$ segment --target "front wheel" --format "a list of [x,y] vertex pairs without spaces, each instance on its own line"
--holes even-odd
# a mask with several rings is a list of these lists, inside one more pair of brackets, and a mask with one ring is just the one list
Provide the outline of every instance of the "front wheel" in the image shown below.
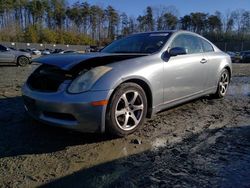
[[225,96],[229,86],[230,78],[229,71],[226,69],[224,69],[221,74],[220,76],[220,80],[219,80],[216,93],[213,95],[215,99],[216,98],[223,98]]
[[20,56],[17,60],[17,65],[22,66],[27,66],[25,65],[29,64],[29,59],[28,58],[24,56]]
[[119,86],[115,92],[111,99],[107,110],[106,123],[106,127],[109,132],[117,136],[125,136],[132,133],[138,129],[143,123],[145,119],[147,111],[147,100],[146,95],[143,89],[138,85],[134,83],[124,83]]

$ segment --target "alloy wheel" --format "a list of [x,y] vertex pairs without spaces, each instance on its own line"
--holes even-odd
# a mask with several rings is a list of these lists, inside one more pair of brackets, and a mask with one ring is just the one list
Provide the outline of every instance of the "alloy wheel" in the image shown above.
[[126,130],[126,131],[134,129],[139,123],[143,115],[144,106],[143,102],[142,97],[139,92],[138,92],[134,90],[129,90],[122,94],[118,101],[116,105],[115,112],[115,119],[117,124],[122,130]]
[[221,76],[219,84],[219,91],[222,96],[223,96],[225,95],[228,88],[229,82],[229,76],[227,72],[228,71],[224,71]]
[[24,66],[28,64],[29,62],[29,60],[25,57],[19,57],[18,62],[18,63],[20,66]]

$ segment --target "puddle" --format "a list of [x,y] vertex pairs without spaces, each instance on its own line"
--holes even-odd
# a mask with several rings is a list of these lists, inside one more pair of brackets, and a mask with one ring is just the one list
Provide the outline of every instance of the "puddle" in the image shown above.
[[233,77],[233,79],[229,87],[228,92],[227,94],[233,96],[250,96],[250,77]]

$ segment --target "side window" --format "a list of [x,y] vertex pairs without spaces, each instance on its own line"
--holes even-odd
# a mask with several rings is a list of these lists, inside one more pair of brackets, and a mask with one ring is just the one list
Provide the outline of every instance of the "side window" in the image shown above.
[[187,50],[187,54],[189,54],[202,53],[203,51],[202,45],[198,37],[192,35],[186,34],[180,34],[182,35],[178,35],[173,41],[171,45],[171,48],[177,47],[181,47],[186,49]]
[[214,50],[213,46],[208,42],[206,40],[202,39],[201,40],[203,47],[204,52],[213,52]]
[[0,51],[6,51],[6,47],[5,47],[1,45],[0,46]]

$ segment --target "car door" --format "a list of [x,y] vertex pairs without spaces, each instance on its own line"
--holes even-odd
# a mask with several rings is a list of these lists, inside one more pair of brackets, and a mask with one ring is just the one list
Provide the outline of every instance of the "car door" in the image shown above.
[[1,45],[0,46],[0,62],[13,62],[15,58],[14,54],[10,51],[12,50],[7,50],[9,49]]
[[203,65],[206,64],[206,59],[203,53],[202,45],[198,37],[194,35],[188,34],[180,34],[175,37],[170,45],[169,49],[176,47],[180,47],[186,49],[187,54],[170,57],[168,61],[164,63],[164,103],[170,103],[184,98],[193,96],[194,95],[203,92],[206,75],[206,70]]

